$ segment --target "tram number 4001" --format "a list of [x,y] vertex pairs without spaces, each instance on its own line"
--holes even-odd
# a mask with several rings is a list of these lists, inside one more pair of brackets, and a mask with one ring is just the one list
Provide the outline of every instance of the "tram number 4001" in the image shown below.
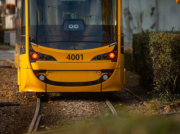
[[83,54],[71,54],[73,55],[69,54],[67,57],[67,59],[72,60],[83,60]]

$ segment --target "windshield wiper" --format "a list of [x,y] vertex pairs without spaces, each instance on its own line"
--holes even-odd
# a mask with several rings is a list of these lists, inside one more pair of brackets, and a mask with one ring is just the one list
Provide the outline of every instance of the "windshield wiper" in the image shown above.
[[110,44],[109,47],[116,45],[117,45],[117,42],[114,42]]
[[38,47],[38,45],[32,42],[31,41],[31,45]]

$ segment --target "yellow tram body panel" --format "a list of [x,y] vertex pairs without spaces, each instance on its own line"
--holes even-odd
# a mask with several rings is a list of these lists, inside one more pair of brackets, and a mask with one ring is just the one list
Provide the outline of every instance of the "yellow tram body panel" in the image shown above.
[[[121,41],[121,22],[117,21],[117,36],[111,37],[110,41],[111,40],[115,40],[113,38],[117,38],[117,44],[110,46],[111,44],[100,47],[91,49],[79,50],[65,50],[47,47],[37,43],[36,45],[31,45],[32,39],[30,39],[31,35],[30,34],[31,29],[29,24],[31,19],[29,16],[29,7],[32,6],[32,2],[29,6],[30,0],[21,0],[24,1],[25,14],[24,27],[25,31],[23,36],[25,45],[23,46],[19,43],[16,44],[15,63],[18,70],[18,78],[19,92],[102,92],[123,91],[125,82],[124,58],[124,54],[122,53],[123,47]],[[42,54],[51,56],[56,59],[53,61],[31,61],[31,56],[30,51],[31,47],[36,53],[42,53]],[[107,60],[91,60],[96,56],[112,52],[117,47],[117,61]],[[117,11],[117,20],[120,20],[121,20],[121,0],[110,0],[111,1],[116,1],[117,5],[116,9]],[[83,55],[83,60],[71,60],[67,58],[67,55],[73,55],[71,54],[78,55],[76,54]],[[37,8],[38,12],[38,23],[40,20],[40,15],[42,11]],[[38,77],[41,75],[45,76],[45,80],[43,81]],[[103,80],[104,74],[109,76],[107,80]],[[88,23],[88,21],[84,19],[84,22]],[[52,21],[47,20],[48,24]],[[106,1],[102,0],[106,5]],[[107,37],[103,34],[103,38]],[[87,41],[93,42],[93,40],[89,40]],[[102,29],[106,27],[103,25]],[[60,4],[65,1],[61,1]],[[89,29],[90,32],[93,29]],[[58,23],[58,20],[55,21]],[[21,24],[18,25],[21,27]]]
[[45,75],[46,75],[47,79],[51,80],[52,81],[70,82],[83,82],[94,81],[100,78],[102,76],[97,72],[99,71],[47,71]]
[[102,84],[102,92],[107,92],[120,91],[124,91],[124,79],[122,79],[124,76],[124,69],[122,68],[120,69],[115,69],[114,71],[114,75],[112,75],[112,77]]
[[99,84],[91,86],[83,87],[85,86],[75,87],[68,87],[60,86],[48,85],[47,83],[47,92],[102,92],[100,91],[101,85],[102,84]]
[[45,47],[41,46],[35,47],[37,46],[32,46],[33,50],[35,50],[37,52],[50,55],[51,56],[56,57],[54,58],[58,61],[56,62],[62,62],[62,63],[66,62],[70,62],[67,58],[67,55],[70,54],[83,54],[84,56],[83,60],[72,60],[71,62],[80,62],[82,63],[87,62],[91,62],[92,58],[97,55],[110,52],[114,49],[114,46],[111,47],[107,46],[102,47],[94,49],[86,50],[59,50]]
[[19,86],[19,91],[22,92],[45,92],[45,83],[42,82],[37,79],[34,74],[32,70],[33,69],[21,69],[20,72],[20,76],[19,76],[21,80]]

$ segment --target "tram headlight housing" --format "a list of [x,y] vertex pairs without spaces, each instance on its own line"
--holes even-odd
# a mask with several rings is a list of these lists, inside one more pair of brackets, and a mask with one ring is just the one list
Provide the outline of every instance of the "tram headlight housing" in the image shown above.
[[101,60],[111,60],[113,62],[117,62],[118,52],[117,45],[116,43],[114,48],[111,52],[100,54],[102,55],[98,55],[93,58],[92,61]]
[[96,56],[91,60],[108,60],[117,61],[117,52],[112,51],[112,52],[107,53],[100,55]]
[[43,75],[39,75],[39,80],[44,81],[45,80],[45,76]]
[[104,75],[103,76],[103,80],[105,81],[110,77],[106,74]]
[[31,62],[42,61],[56,61],[56,59],[54,57],[44,54],[33,51],[30,51],[30,58]]

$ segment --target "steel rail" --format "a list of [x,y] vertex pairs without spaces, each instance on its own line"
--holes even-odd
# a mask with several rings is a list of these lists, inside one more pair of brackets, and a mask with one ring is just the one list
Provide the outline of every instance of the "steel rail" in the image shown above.
[[119,117],[115,109],[111,103],[107,98],[105,101],[107,105],[113,114],[116,118],[120,118]]
[[39,124],[41,119],[41,115],[40,114],[36,122],[35,127],[32,133],[33,134],[37,132]]
[[35,125],[39,114],[40,108],[40,98],[37,98],[37,104],[35,114],[29,128],[27,134],[31,134]]
[[146,107],[147,108],[151,108],[147,102],[143,99],[135,94],[131,91],[129,89],[125,88],[124,90],[128,93],[135,97],[135,98],[143,103]]
[[0,107],[9,106],[19,106],[19,104],[17,103],[12,102],[0,101]]
[[129,89],[125,88],[124,90],[135,97],[137,99],[143,102],[145,102],[145,100],[140,97],[136,95],[131,91]]
[[12,68],[12,66],[0,66],[0,68]]

